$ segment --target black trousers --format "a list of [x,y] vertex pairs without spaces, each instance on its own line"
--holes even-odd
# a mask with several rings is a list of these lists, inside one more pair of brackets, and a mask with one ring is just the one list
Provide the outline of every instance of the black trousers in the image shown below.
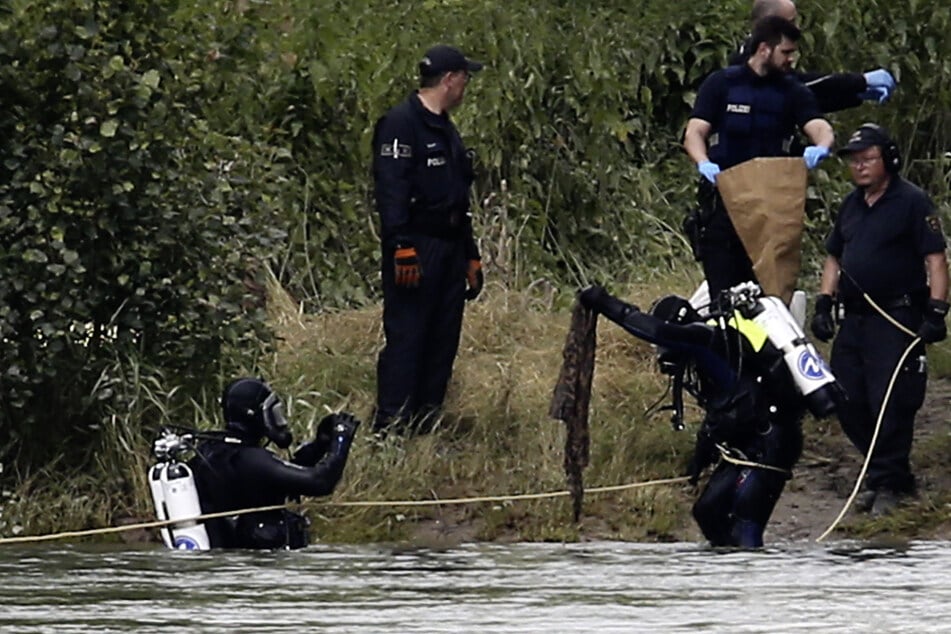
[[[856,448],[865,456],[868,451],[887,387],[899,359],[913,338],[902,332],[877,313],[852,313],[846,315],[833,344],[830,364],[833,372],[845,391],[847,399],[839,408],[839,419],[843,430]],[[912,447],[914,418],[924,399],[927,377],[924,345],[919,343],[906,359],[892,389],[869,466],[866,483],[872,489],[886,488],[901,493],[912,492],[916,484],[910,467],[909,456]],[[891,316],[914,332],[921,323],[921,311],[913,307],[902,307],[887,310]]]
[[384,245],[382,261],[384,346],[378,357],[377,374],[377,409],[373,429],[380,430],[392,425],[396,431],[403,431],[411,419],[420,419],[436,413],[443,404],[459,343],[464,309],[467,265],[463,240],[446,240],[429,236],[413,235],[423,273],[420,287],[412,289],[397,287],[394,280],[393,249]]
[[698,200],[700,207],[699,231],[697,252],[708,284],[711,302],[715,302],[721,292],[743,282],[756,280],[751,260],[735,229],[718,192],[706,183],[701,183],[698,192]]

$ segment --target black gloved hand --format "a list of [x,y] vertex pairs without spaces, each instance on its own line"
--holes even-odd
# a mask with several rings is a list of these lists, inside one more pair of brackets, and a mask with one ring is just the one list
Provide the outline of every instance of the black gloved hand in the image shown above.
[[938,299],[931,298],[928,302],[923,316],[923,320],[917,332],[917,336],[925,343],[935,343],[944,340],[947,336],[947,329],[945,318],[949,311],[949,303]]
[[813,334],[820,340],[827,343],[835,334],[835,324],[832,313],[833,307],[833,299],[831,295],[825,294],[820,294],[816,296],[815,307],[815,313],[811,322],[810,327]]
[[579,293],[578,298],[582,305],[590,310],[597,311],[600,305],[608,295],[607,291],[600,285],[593,285],[584,289]]
[[336,452],[345,451],[349,448],[357,429],[361,423],[357,418],[346,412],[339,412],[324,419],[331,418],[330,429],[331,437],[330,450]]
[[330,447],[332,439],[332,430],[335,413],[324,417],[318,425],[315,439],[302,445],[296,450],[291,462],[302,466],[313,467],[325,456]]
[[317,464],[328,452],[338,436],[343,436],[347,445],[351,442],[354,433],[361,422],[346,412],[330,414],[324,417],[318,425],[315,439],[300,446],[292,458],[292,462],[299,465],[311,467]]

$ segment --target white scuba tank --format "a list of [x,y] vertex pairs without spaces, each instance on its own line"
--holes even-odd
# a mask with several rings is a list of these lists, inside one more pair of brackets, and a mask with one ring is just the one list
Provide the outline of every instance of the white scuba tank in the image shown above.
[[[710,297],[709,292],[708,282],[703,280],[688,301],[698,312],[700,316],[706,318],[709,314]],[[805,292],[801,290],[795,290],[792,295],[789,306],[789,311],[800,328],[804,328],[805,322],[807,300]]]
[[801,330],[805,327],[806,308],[807,300],[805,292],[801,290],[795,290],[792,295],[789,306],[789,311]]
[[204,524],[193,520],[202,514],[197,490],[192,472],[189,466],[181,462],[164,462],[154,465],[149,473],[149,479],[157,514],[160,520],[181,520],[162,530],[162,537],[167,547],[182,550],[210,550],[210,542]]
[[690,304],[698,313],[701,317],[705,318],[709,316],[709,311],[710,299],[708,282],[704,279],[699,286],[688,300]]
[[810,411],[817,417],[829,416],[835,410],[835,379],[827,365],[814,346],[806,337],[798,322],[779,298],[770,296],[762,297],[756,299],[757,306],[751,319],[763,328],[772,344],[782,352],[785,363],[798,389],[803,396]]
[[[148,474],[149,485],[158,521],[168,519],[165,503],[164,488],[162,482],[162,475],[168,463],[163,462],[155,465],[150,468]],[[169,527],[166,526],[159,529],[160,535],[166,547],[173,548],[174,544]]]

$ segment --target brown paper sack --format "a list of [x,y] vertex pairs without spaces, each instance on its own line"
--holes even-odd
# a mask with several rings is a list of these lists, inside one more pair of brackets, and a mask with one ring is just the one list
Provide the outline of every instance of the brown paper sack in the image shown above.
[[722,172],[717,176],[717,186],[731,220],[753,264],[753,270],[765,294],[778,296],[788,305],[795,289],[801,262],[801,241],[804,224],[807,172],[804,160],[800,157],[778,158],[754,158]]

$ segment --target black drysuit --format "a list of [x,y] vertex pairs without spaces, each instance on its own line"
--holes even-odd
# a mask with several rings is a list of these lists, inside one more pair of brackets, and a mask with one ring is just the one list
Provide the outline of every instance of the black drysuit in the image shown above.
[[697,436],[695,454],[688,469],[695,480],[705,467],[722,457],[693,508],[694,518],[712,546],[760,547],[766,524],[802,450],[801,419],[806,407],[778,351],[756,326],[737,312],[723,320],[671,323],[611,296],[602,290],[594,292],[590,289],[582,293],[581,300],[587,307],[600,313],[637,337],[659,346],[661,362],[688,376],[685,386],[697,399],[706,414]]
[[[303,445],[295,454],[292,462],[285,461],[264,448],[232,436],[223,436],[201,442],[189,464],[193,471],[203,514],[207,514],[284,504],[290,498],[301,496],[323,496],[331,493],[341,477],[346,463],[349,443],[334,443],[329,451],[317,448],[317,442]],[[307,522],[304,517],[284,509],[280,509],[207,520],[205,524],[212,548],[248,548],[257,549],[298,548],[306,546],[308,541]]]

